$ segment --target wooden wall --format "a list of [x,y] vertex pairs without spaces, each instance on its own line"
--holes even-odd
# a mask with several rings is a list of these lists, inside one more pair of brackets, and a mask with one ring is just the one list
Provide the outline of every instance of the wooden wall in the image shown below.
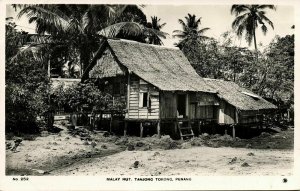
[[173,119],[177,117],[177,97],[175,93],[171,92],[161,92],[160,97],[160,109],[161,113],[160,115],[161,119],[169,119],[173,118]]
[[112,86],[113,104],[114,106],[118,106],[118,108],[122,109],[126,109],[126,105],[127,89],[126,83],[124,83],[124,81],[126,82],[126,77],[124,76],[118,76],[113,78],[112,79]]
[[223,124],[231,124],[235,123],[236,119],[236,111],[235,107],[234,107],[223,100],[220,100],[219,115],[218,119],[219,117],[218,123]]
[[219,103],[217,99],[216,99],[214,95],[205,93],[190,93],[189,114],[190,118],[193,119],[217,119],[218,115],[218,111],[217,113]]
[[[152,85],[144,81],[135,75],[131,74],[129,78],[130,83],[129,90],[129,97],[128,102],[129,100],[128,111],[128,118],[131,119],[159,119],[159,91]],[[140,103],[142,98],[141,99],[141,94],[145,92],[147,92],[149,96],[150,102],[150,104],[146,107],[142,107]]]
[[239,114],[239,123],[243,124],[256,123],[262,121],[262,115],[257,111],[241,111]]

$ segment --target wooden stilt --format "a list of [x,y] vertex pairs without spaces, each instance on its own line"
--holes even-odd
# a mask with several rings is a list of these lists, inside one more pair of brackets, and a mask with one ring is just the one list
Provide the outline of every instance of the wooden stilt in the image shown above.
[[110,134],[112,132],[112,128],[113,118],[113,112],[111,112],[110,126]]
[[160,119],[157,124],[157,132],[158,138],[161,138],[161,132],[160,125],[161,125],[160,122],[161,124]]
[[235,133],[235,125],[232,125],[232,134],[234,141],[236,137],[235,135],[236,131]]
[[177,122],[174,122],[174,132],[176,136],[178,130],[177,126]]
[[140,137],[143,137],[143,126],[141,121],[140,126]]
[[125,121],[124,132],[124,136],[128,135],[127,134],[127,129],[128,123],[129,122]]
[[198,132],[200,136],[202,134],[201,129],[201,121],[199,119],[198,124]]
[[103,115],[102,111],[100,111],[100,118],[98,126],[99,125],[98,127],[102,127],[102,123]]

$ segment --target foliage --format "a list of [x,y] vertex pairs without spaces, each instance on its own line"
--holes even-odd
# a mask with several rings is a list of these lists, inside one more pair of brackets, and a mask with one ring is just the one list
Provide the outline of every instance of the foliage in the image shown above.
[[223,41],[210,40],[205,42],[197,41],[191,41],[190,46],[184,46],[182,50],[200,76],[234,81],[243,87],[247,88],[264,97],[281,102],[282,100],[289,107],[293,107],[294,99],[293,95],[294,87],[294,35],[288,35],[284,37],[276,37],[264,52],[253,52],[246,48],[237,47],[232,45],[232,38],[228,31],[222,35]]
[[26,33],[15,30],[16,25],[12,22],[9,21],[6,25],[6,66],[5,70],[6,74],[5,102],[6,112],[6,132],[35,132],[38,130],[37,117],[47,111],[47,85],[48,81],[47,76],[47,71],[44,66],[44,63],[36,61],[33,55],[22,56],[22,58],[15,62],[11,62],[10,59],[17,53],[18,49],[26,43],[27,35]]
[[108,109],[118,109],[123,108],[123,103],[116,102],[114,99],[114,104],[110,93],[100,91],[99,87],[98,87],[92,82],[85,83],[81,83],[71,86],[67,88],[63,88],[63,85],[62,85],[54,90],[52,99],[53,103],[56,107],[68,105],[71,109],[72,112],[76,112],[87,111],[91,112],[92,111]]
[[[161,19],[155,16],[151,17],[151,23],[147,23],[147,27],[150,28],[154,29],[158,31],[162,31],[161,30],[166,24],[167,23],[160,24]],[[159,45],[163,45],[163,43],[161,39],[160,40],[159,36],[155,35],[151,35],[150,37],[149,35],[149,43],[152,44]]]
[[268,29],[267,28],[266,24],[270,25],[274,30],[274,27],[272,21],[268,18],[267,18],[265,14],[266,14],[265,9],[268,9],[275,10],[275,6],[273,5],[232,5],[231,10],[231,14],[234,14],[236,17],[232,24],[232,28],[235,30],[238,37],[242,37],[243,33],[245,33],[245,38],[246,40],[249,44],[249,46],[254,38],[255,51],[256,50],[257,52],[256,35],[256,28],[260,25],[261,25],[261,29],[264,35],[265,35]]
[[180,39],[180,42],[177,44],[176,45],[181,48],[185,46],[189,46],[196,41],[199,41],[208,40],[209,38],[203,35],[209,28],[203,28],[199,30],[199,26],[201,23],[201,18],[199,18],[197,19],[195,15],[187,14],[189,15],[185,17],[185,21],[184,22],[181,18],[177,21],[181,24],[183,30],[174,30],[173,33],[174,33],[173,37],[176,37]]
[[[146,17],[139,7],[136,5],[107,5],[103,4],[95,5],[81,4],[75,5],[57,4],[53,5],[47,4],[29,4],[25,5],[14,5],[15,8],[20,8],[19,17],[26,15],[28,18],[30,23],[36,23],[36,30],[38,34],[43,34],[47,33],[51,35],[52,42],[48,42],[46,46],[50,43],[54,46],[60,46],[63,50],[60,59],[66,62],[66,60],[75,64],[80,64],[81,68],[81,74],[86,73],[86,70],[91,63],[95,52],[99,49],[99,44],[107,37],[116,37],[136,40],[144,42],[147,35],[160,35],[164,37],[163,32],[158,32],[153,29],[149,29],[145,27],[146,21]],[[73,52],[77,52],[79,56],[79,60],[72,59],[71,54]],[[88,75],[82,75],[83,81]],[[56,57],[52,57],[53,59],[58,58],[56,53]],[[38,48],[42,44],[37,44]],[[51,57],[48,53],[46,56]],[[53,63],[58,63],[57,60]]]
[[294,47],[294,35],[288,35],[284,37],[277,37],[272,41],[268,47],[265,52],[266,58],[266,63],[261,71],[262,71],[263,75],[263,80],[259,88],[261,94],[272,98],[278,100],[278,99],[282,100],[288,104],[293,104],[294,94],[294,54],[295,56]]

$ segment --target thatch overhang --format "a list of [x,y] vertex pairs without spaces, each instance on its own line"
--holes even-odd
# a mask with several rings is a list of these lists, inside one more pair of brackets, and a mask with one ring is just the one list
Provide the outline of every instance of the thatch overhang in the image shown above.
[[126,71],[126,68],[118,63],[117,62],[114,58],[110,51],[111,50],[106,50],[103,54],[101,58],[100,58],[96,61],[96,65],[93,67],[89,73],[89,78],[97,78],[101,79],[104,78],[115,77],[121,75],[125,75]]
[[[153,85],[163,91],[186,91],[199,92],[216,93],[216,91],[206,84],[204,80],[198,75],[185,56],[178,48],[174,48],[161,46],[153,45],[126,40],[118,40],[108,39],[107,42],[116,63],[112,62],[112,67],[108,70],[113,70],[113,72],[103,72],[117,75],[119,71],[120,73],[124,71],[122,67],[124,66],[128,72],[135,74],[145,81]],[[108,66],[101,66],[102,69],[109,68]],[[96,76],[95,73],[92,75]],[[100,57],[99,61],[101,61]]]
[[63,88],[61,89],[65,90],[73,86],[74,85],[78,84],[82,81],[79,79],[62,78],[51,78],[50,83],[51,81],[51,89],[50,87],[51,92],[53,92],[59,89],[59,88]]
[[276,109],[277,107],[273,104],[267,101],[261,97],[246,89],[241,87],[237,84],[231,81],[227,81],[215,79],[212,79],[204,78],[207,84],[213,88],[218,91],[217,96],[230,104],[235,107],[239,110],[247,111],[254,110],[265,110]]

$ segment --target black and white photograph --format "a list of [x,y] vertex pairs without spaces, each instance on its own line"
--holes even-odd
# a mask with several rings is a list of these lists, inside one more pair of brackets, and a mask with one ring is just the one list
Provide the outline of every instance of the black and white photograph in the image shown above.
[[194,177],[259,177],[279,177],[278,185],[287,183],[295,175],[295,123],[295,52],[296,14],[298,10],[294,1],[264,1],[249,1],[248,5],[235,1],[221,4],[216,1],[178,4],[166,0],[163,4],[147,2],[114,3],[97,1],[90,3],[83,2],[53,3],[41,1],[30,4],[4,3],[5,19],[5,43],[3,52],[5,60],[3,95],[4,141],[4,176],[15,182],[36,177],[102,177],[103,183],[116,184],[128,181],[134,183],[192,184]]

